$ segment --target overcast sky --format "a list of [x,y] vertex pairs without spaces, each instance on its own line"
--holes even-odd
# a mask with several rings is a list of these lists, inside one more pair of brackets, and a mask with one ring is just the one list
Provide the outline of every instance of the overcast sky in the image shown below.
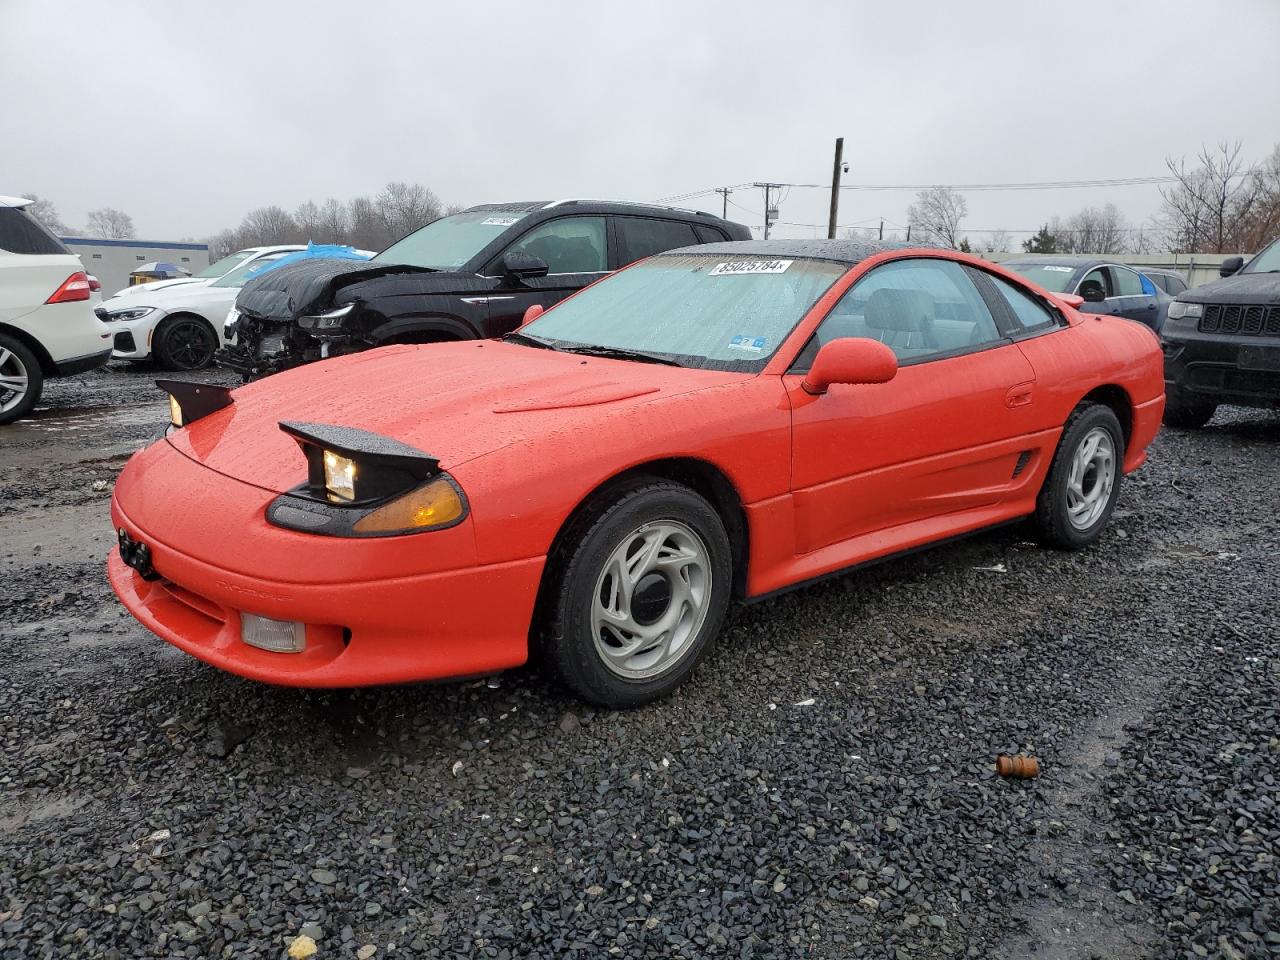
[[[389,180],[421,181],[450,203],[570,197],[652,200],[747,180],[830,183],[833,139],[844,135],[850,183],[895,184],[1053,181],[1161,175],[1166,155],[1193,155],[1203,142],[1240,139],[1249,158],[1262,157],[1280,137],[1280,4],[1277,0],[1013,3],[696,2],[464,3],[286,0],[183,4],[0,0],[0,194],[33,192],[51,199],[66,223],[79,227],[90,209],[110,205],[130,212],[143,239],[202,237],[234,224],[252,207],[373,193]],[[1136,224],[1158,210],[1158,190],[1150,185],[1049,191],[969,192],[967,228],[1031,229],[1050,216],[1112,201]],[[904,222],[909,190],[843,193],[840,223]],[[793,189],[782,202],[781,221],[825,225],[829,191]],[[761,191],[733,193],[730,218],[760,225]],[[715,194],[682,204],[719,211]],[[810,236],[811,228],[783,226],[778,234]]]

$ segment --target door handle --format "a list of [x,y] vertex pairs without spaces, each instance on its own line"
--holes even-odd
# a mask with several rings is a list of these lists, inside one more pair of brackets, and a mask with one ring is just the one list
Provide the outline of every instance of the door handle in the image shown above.
[[1005,402],[1008,408],[1013,409],[1028,405],[1032,402],[1033,389],[1034,383],[1023,383],[1010,388],[1006,395]]

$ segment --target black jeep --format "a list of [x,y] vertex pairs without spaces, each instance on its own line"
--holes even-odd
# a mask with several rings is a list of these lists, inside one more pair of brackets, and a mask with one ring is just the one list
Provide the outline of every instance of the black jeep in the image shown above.
[[550,306],[607,273],[652,254],[691,244],[750,239],[749,228],[702,212],[621,202],[567,200],[481,205],[431,223],[393,244],[370,261],[310,260],[279,268],[248,282],[240,293],[224,330],[230,343],[216,355],[219,363],[251,376],[268,374],[325,357],[366,350],[380,345],[498,337],[516,328],[531,305]]
[[1164,422],[1173,427],[1196,428],[1208,423],[1220,403],[1254,407],[1280,407],[1280,237],[1244,265],[1242,257],[1229,258],[1219,267],[1222,278],[1180,293],[1170,305],[1161,337],[1165,358],[1166,403]]

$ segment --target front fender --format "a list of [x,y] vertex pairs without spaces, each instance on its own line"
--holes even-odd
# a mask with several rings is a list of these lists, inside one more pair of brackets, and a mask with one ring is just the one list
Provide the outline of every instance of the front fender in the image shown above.
[[401,317],[380,324],[370,329],[367,335],[368,339],[375,343],[383,343],[389,340],[411,334],[437,335],[460,340],[478,339],[482,334],[466,322],[456,317],[441,315]]

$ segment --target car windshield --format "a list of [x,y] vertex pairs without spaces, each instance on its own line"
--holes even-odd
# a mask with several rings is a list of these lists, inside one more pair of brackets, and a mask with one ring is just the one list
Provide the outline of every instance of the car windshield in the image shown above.
[[1000,265],[1025,277],[1049,292],[1062,293],[1067,291],[1067,286],[1077,268],[1072,266],[1034,262],[1006,261]]
[[242,263],[253,254],[253,250],[240,250],[221,259],[202,270],[194,274],[194,278],[208,279],[221,277]]
[[258,258],[242,264],[210,285],[216,287],[239,287],[243,286],[249,274],[274,261],[281,259],[286,254],[282,252]]
[[414,265],[439,270],[454,269],[464,264],[504,231],[529,214],[522,211],[486,210],[458,214],[437,220],[398,241],[373,258],[373,262]]
[[844,264],[816,260],[764,258],[758,255],[692,254],[659,255],[600,281],[521,329],[520,333],[562,349],[590,347],[658,355],[686,366],[727,370],[760,370],[801,318],[848,267]]
[[1274,240],[1256,256],[1242,269],[1241,273],[1260,273],[1280,271],[1280,238]]

